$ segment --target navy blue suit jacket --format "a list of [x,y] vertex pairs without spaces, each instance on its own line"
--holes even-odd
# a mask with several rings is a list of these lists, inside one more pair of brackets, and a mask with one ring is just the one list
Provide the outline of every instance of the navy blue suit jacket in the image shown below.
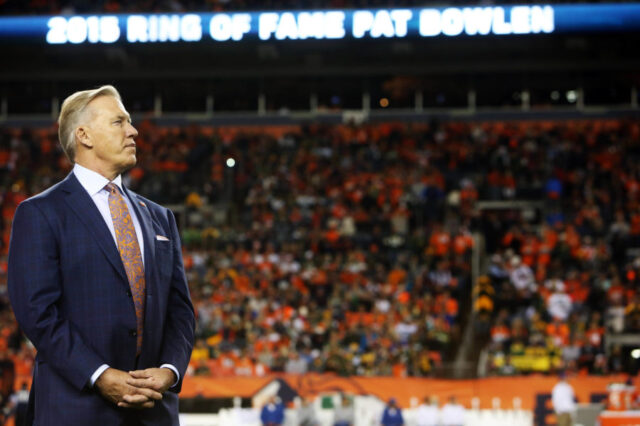
[[[146,304],[142,352],[136,363],[136,322],[135,309],[124,267],[113,237],[93,200],[71,172],[63,181],[20,204],[14,216],[9,255],[8,287],[12,305],[19,324],[38,351],[35,365],[30,404],[34,409],[34,424],[40,426],[118,425],[131,416],[148,425],[178,425],[178,394],[191,354],[194,336],[194,315],[183,266],[178,230],[172,212],[125,189],[141,225],[144,241]],[[160,366],[166,363],[171,364],[179,370],[181,379],[152,409],[136,410],[122,409],[102,398],[96,389],[90,388],[90,377],[102,363],[126,371]],[[165,236],[169,241],[157,240],[157,235]]]

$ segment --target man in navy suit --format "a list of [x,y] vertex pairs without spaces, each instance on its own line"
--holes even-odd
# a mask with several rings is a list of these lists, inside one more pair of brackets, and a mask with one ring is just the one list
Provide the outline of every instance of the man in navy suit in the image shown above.
[[172,212],[134,193],[123,186],[121,174],[136,164],[135,129],[116,89],[110,85],[96,89],[74,93],[63,102],[59,119],[59,136],[62,147],[74,166],[73,171],[61,182],[20,204],[14,218],[10,245],[8,283],[12,306],[21,328],[38,350],[29,402],[29,423],[39,426],[106,425],[178,425],[178,394],[192,351],[195,320],[183,266],[178,230]]

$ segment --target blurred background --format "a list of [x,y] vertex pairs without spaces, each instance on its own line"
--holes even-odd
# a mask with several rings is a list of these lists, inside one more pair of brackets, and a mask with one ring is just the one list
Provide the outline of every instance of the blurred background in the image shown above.
[[[564,371],[578,398],[577,424],[636,422],[627,411],[640,408],[636,386],[640,361],[640,109],[640,3],[551,3],[396,0],[314,0],[28,1],[0,0],[0,388],[6,422],[15,422],[25,402],[35,351],[16,326],[6,292],[7,251],[15,206],[62,179],[72,168],[58,144],[56,121],[62,101],[74,92],[111,83],[119,90],[138,130],[138,164],[124,180],[135,191],[172,209],[178,220],[191,293],[197,316],[196,345],[180,399],[184,425],[261,424],[268,407],[284,410],[283,425],[393,424],[382,418],[394,405],[408,425],[556,425],[549,394]],[[440,423],[426,422],[428,406],[439,408]]]

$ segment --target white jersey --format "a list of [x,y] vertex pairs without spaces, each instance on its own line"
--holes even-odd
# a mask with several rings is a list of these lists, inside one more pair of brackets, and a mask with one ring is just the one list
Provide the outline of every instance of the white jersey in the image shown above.
[[433,405],[421,404],[418,409],[416,415],[416,426],[440,426],[440,410],[437,405]]
[[461,426],[465,424],[465,408],[459,404],[454,404],[448,403],[443,406],[441,414],[442,426]]
[[565,381],[561,381],[555,385],[552,391],[552,402],[554,410],[557,414],[568,413],[572,413],[576,411],[576,406],[574,390],[570,384]]

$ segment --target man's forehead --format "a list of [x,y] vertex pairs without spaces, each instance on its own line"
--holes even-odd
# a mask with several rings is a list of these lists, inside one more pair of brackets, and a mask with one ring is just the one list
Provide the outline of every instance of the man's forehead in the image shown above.
[[121,101],[116,98],[112,96],[99,96],[91,101],[88,106],[92,107],[95,111],[104,113],[109,115],[120,116],[124,116],[129,117],[129,115]]

